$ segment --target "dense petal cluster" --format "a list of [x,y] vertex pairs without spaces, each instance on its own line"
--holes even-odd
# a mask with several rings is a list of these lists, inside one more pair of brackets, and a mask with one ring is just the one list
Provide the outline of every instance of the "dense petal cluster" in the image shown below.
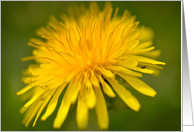
[[157,50],[153,51],[154,47],[151,47],[152,43],[153,32],[148,28],[138,26],[139,22],[135,22],[135,17],[130,15],[128,11],[125,11],[122,16],[118,16],[118,7],[115,11],[112,18],[112,12],[113,10],[110,2],[106,3],[103,10],[101,12],[96,2],[91,2],[89,9],[85,9],[83,5],[72,7],[74,8],[68,10],[69,16],[63,15],[62,17],[62,21],[59,21],[52,16],[47,28],[43,27],[38,30],[38,35],[45,39],[31,39],[28,44],[36,48],[33,52],[33,56],[23,58],[24,61],[34,59],[37,64],[31,64],[24,72],[24,77],[21,79],[28,85],[17,93],[19,95],[23,94],[24,98],[29,99],[29,100],[20,111],[21,113],[25,113],[23,122],[27,127],[31,120],[35,117],[34,125],[45,107],[46,107],[46,112],[42,115],[41,120],[46,120],[54,111],[57,105],[59,97],[64,89],[65,91],[60,106],[53,124],[53,128],[60,128],[68,114],[70,106],[77,102],[76,118],[78,127],[81,129],[87,128],[88,118],[89,109],[95,109],[97,114],[98,124],[101,129],[107,129],[109,124],[108,112],[103,94],[105,94],[112,98],[116,96],[116,93],[132,110],[137,111],[140,109],[140,105],[137,99],[123,86],[119,84],[115,77],[116,75],[123,79],[133,88],[143,94],[153,97],[157,94],[155,91],[145,83],[138,79],[137,77],[142,77],[142,73],[152,74],[156,71],[153,69],[162,68],[157,65],[165,65],[165,63],[148,58],[157,56],[160,53]]

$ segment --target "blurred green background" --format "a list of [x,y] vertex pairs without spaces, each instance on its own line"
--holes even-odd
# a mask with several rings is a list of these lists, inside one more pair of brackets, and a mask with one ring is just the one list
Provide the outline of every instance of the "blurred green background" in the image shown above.
[[[166,64],[159,77],[155,77],[150,75],[144,75],[141,79],[157,91],[157,94],[155,98],[145,96],[130,88],[130,90],[134,96],[138,99],[142,106],[139,112],[136,112],[126,107],[126,105],[118,98],[114,103],[115,107],[109,109],[109,116],[110,122],[108,130],[113,130],[117,131],[121,130],[132,131],[181,131],[181,2],[169,2],[165,1],[161,2],[144,2],[140,1],[136,2],[118,2],[112,2],[114,11],[116,7],[119,7],[119,14],[121,15],[127,8],[132,14],[137,16],[137,21],[140,21],[140,25],[144,25],[153,29],[155,33],[154,45],[157,49],[161,49],[162,53],[159,60],[165,62]],[[45,122],[38,119],[36,127],[32,127],[32,121],[27,129],[22,123],[23,115],[19,114],[19,110],[26,102],[21,102],[19,98],[16,94],[16,92],[23,88],[25,84],[21,82],[21,71],[26,68],[33,61],[22,62],[20,58],[30,56],[33,48],[27,45],[28,40],[32,37],[35,37],[35,31],[42,26],[46,26],[50,16],[53,15],[59,19],[61,13],[66,13],[66,7],[74,3],[75,2],[18,2],[2,1],[1,4],[1,130],[27,130],[55,130],[51,127],[56,114],[56,110]],[[75,117],[76,111],[76,105],[70,111],[66,120],[60,130],[78,130]],[[98,128],[95,111],[91,110],[87,130],[99,130]],[[101,10],[105,2],[98,2]],[[88,6],[89,2],[81,2]]]

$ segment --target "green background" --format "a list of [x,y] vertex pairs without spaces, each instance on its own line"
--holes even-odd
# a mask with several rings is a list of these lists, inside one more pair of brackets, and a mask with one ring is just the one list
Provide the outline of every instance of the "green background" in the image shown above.
[[[181,131],[181,2],[173,2],[112,2],[114,11],[116,7],[119,7],[119,12],[120,16],[127,8],[131,13],[132,15],[136,15],[139,22],[140,20],[140,25],[144,25],[153,29],[155,33],[154,42],[154,46],[162,51],[159,60],[165,62],[166,64],[159,77],[155,77],[150,75],[144,75],[141,79],[157,91],[157,95],[154,98],[143,95],[132,89],[130,90],[134,96],[138,99],[142,106],[139,112],[136,112],[126,107],[126,105],[118,98],[112,100],[114,106],[109,109],[109,118],[110,122],[108,130],[147,131]],[[3,1],[1,4],[1,130],[56,130],[51,127],[56,114],[56,110],[45,122],[38,119],[36,126],[32,128],[32,121],[27,129],[22,123],[23,115],[19,114],[19,110],[26,102],[21,102],[19,98],[15,93],[26,85],[20,81],[22,76],[21,71],[26,68],[33,61],[22,62],[20,58],[30,56],[33,48],[27,45],[28,40],[32,37],[35,37],[35,31],[42,26],[46,26],[50,16],[53,15],[59,18],[60,14],[66,12],[66,7],[75,2],[13,2]],[[66,120],[60,130],[78,130],[75,117],[76,111],[76,105],[70,111]],[[98,128],[95,111],[91,110],[87,130],[99,130]],[[101,10],[105,2],[98,2]],[[89,2],[83,2],[87,7]]]

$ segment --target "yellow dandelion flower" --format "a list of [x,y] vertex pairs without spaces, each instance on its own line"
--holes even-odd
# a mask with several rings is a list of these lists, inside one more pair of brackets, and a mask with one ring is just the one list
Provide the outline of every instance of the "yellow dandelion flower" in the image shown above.
[[140,107],[140,104],[136,98],[123,86],[119,84],[115,77],[117,75],[124,80],[133,88],[145,95],[153,97],[156,95],[156,91],[136,77],[142,77],[141,73],[154,74],[156,69],[160,69],[160,65],[165,65],[165,63],[148,58],[149,57],[155,57],[159,54],[158,50],[153,51],[154,47],[150,47],[152,44],[153,31],[148,28],[138,27],[139,22],[135,22],[135,17],[130,15],[128,11],[125,11],[122,16],[117,16],[118,10],[117,7],[112,17],[111,17],[113,9],[110,2],[106,2],[103,10],[101,11],[96,2],[91,2],[89,9],[87,9],[82,5],[73,7],[68,10],[69,16],[63,15],[62,18],[62,23],[53,17],[46,28],[42,27],[38,32],[38,35],[45,39],[31,39],[28,44],[36,48],[33,52],[33,56],[27,57],[22,59],[23,61],[35,59],[36,63],[31,65],[23,72],[24,76],[22,79],[27,85],[24,89],[20,90],[17,94],[18,95],[24,94],[24,98],[29,100],[20,111],[21,113],[25,113],[23,122],[27,127],[33,118],[35,118],[33,125],[34,127],[37,120],[45,107],[47,107],[45,113],[42,115],[41,120],[46,120],[54,111],[57,105],[59,97],[64,89],[65,92],[55,119],[53,125],[54,128],[60,128],[67,116],[71,105],[73,105],[77,100],[77,106],[76,117],[78,128],[83,129],[87,127],[89,110],[91,109],[95,109],[97,116],[98,124],[100,129],[107,129],[109,124],[109,118],[106,103],[103,94],[105,94],[112,98],[114,98],[117,94],[129,107],[135,111],[139,111]]

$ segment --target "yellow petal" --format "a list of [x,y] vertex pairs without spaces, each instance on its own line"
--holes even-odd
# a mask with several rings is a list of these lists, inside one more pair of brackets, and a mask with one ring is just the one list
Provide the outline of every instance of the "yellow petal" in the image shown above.
[[62,100],[62,102],[59,109],[56,117],[53,124],[53,127],[59,129],[65,120],[69,111],[69,107],[70,107],[72,100],[72,95],[76,94],[75,93],[76,90],[77,92],[77,87],[76,87],[77,85],[74,86],[75,82],[74,84],[74,81],[70,81],[70,83],[68,87]]
[[65,120],[69,111],[70,103],[71,102],[68,102],[64,104],[62,103],[60,108],[55,119],[53,124],[53,128],[58,129],[59,129]]
[[135,67],[131,68],[131,69],[145,73],[150,74],[154,73],[153,72],[153,70],[145,69],[143,69],[139,67]]
[[129,51],[128,54],[137,54],[146,53],[154,49],[156,47],[148,47],[150,48],[140,49],[136,48]]
[[85,88],[84,93],[85,100],[87,107],[91,109],[95,107],[96,103],[96,96],[94,92],[92,85],[91,87],[89,87]]
[[113,77],[114,77],[114,75],[111,71],[106,69],[102,67],[103,68],[99,68],[100,72],[105,76],[110,78]]
[[35,88],[31,90],[26,92],[25,94],[20,95],[20,99],[22,102],[27,100],[31,97],[33,97],[31,96],[35,93],[34,92],[36,89]]
[[142,77],[142,74],[137,72],[132,71],[123,67],[117,66],[107,66],[109,67],[105,67],[107,68],[111,70],[111,71],[115,71],[116,73],[119,72],[126,74],[132,75],[140,77]]
[[25,61],[36,59],[36,57],[34,56],[28,56],[30,57],[25,57],[20,60]]
[[42,117],[41,116],[41,120],[46,120],[54,111],[57,105],[59,96],[61,95],[61,93],[67,84],[66,82],[65,84],[64,84],[59,87],[54,95],[48,105],[46,111]]
[[126,59],[128,60],[120,61],[119,60],[118,65],[128,68],[134,67],[138,65],[138,62],[134,59]]
[[20,109],[20,113],[22,114],[29,108],[27,107],[23,107]]
[[20,95],[26,92],[32,88],[32,85],[29,85],[27,86],[18,92],[17,91],[17,95]]
[[97,114],[98,122],[100,129],[107,129],[109,124],[109,120],[108,113],[105,101],[102,93],[100,89],[100,87],[95,87],[96,95],[97,102],[96,103],[96,109],[95,109]]
[[152,40],[154,36],[154,32],[151,28],[147,27],[145,27],[142,33],[139,38],[139,39],[141,42],[145,41]]
[[82,95],[80,95],[78,99],[77,110],[76,116],[77,124],[79,129],[85,129],[87,127],[88,121],[88,109],[86,104],[85,103]]
[[120,76],[124,79],[135,89],[141,93],[146,95],[149,96],[154,97],[156,94],[155,90],[153,89],[145,83],[137,78],[132,76],[127,76],[123,74],[119,73],[118,75]]
[[78,94],[81,88],[81,79],[80,75],[77,75],[77,77],[74,81],[74,83],[72,87],[74,87],[71,89],[75,89],[72,94],[71,96],[72,100],[71,98],[71,103],[74,104],[76,102]]
[[138,45],[139,41],[138,40],[134,40],[136,41],[130,42],[131,43],[127,45],[122,48],[121,48],[111,55],[110,56],[110,57],[108,58],[113,59],[117,58],[121,56],[126,52],[134,48]]
[[126,87],[124,87],[119,84],[118,83],[115,79],[110,78],[106,78],[110,84],[111,84],[114,89],[125,103],[132,109],[136,111],[139,111],[140,107],[140,105],[138,101],[129,91],[124,88]]
[[95,72],[91,70],[91,82],[94,86],[98,87],[99,85],[99,81],[94,73]]
[[153,58],[153,59],[157,59],[161,53],[161,51],[159,50],[155,50],[153,51],[148,52],[144,53],[141,53],[141,55]]
[[108,96],[112,98],[116,96],[115,94],[109,85],[103,80],[101,76],[98,76],[99,79],[102,85],[104,93],[108,95]]
[[53,76],[55,78],[51,78],[53,79],[47,83],[49,89],[57,88],[58,87],[64,83],[66,82],[66,75],[64,74],[60,74],[62,75],[55,76],[57,77]]
[[140,56],[130,55],[129,58],[135,59],[140,62],[147,63],[156,64],[165,65],[165,63],[164,62],[156,61],[156,60],[145,57]]
[[139,43],[139,44],[136,48],[142,49],[140,48],[146,48],[152,45],[153,43],[153,41],[146,41],[148,42]]
[[36,95],[32,95],[34,96],[24,105],[24,107],[28,107],[29,106],[42,94],[45,90],[46,89],[39,88],[38,89],[35,94]]
[[149,66],[151,67],[147,67],[148,69],[153,71],[153,74],[152,75],[157,77],[160,76],[161,72],[160,70],[161,68],[162,70],[162,67],[160,67],[160,69],[158,69],[159,67],[155,67]]
[[46,97],[46,98],[42,100],[39,100],[43,102],[43,103],[38,111],[38,112],[34,121],[33,126],[34,127],[37,121],[37,120],[45,107],[50,99],[53,95],[56,90],[57,89],[51,89],[53,90],[48,89],[44,94],[43,97],[47,96]]
[[74,76],[78,73],[79,69],[75,70],[73,72],[69,73],[64,73],[52,79],[48,84],[48,88],[52,88],[50,89],[55,88],[56,88],[62,84],[66,82],[67,83],[74,77],[76,77]]
[[34,117],[37,112],[42,104],[42,102],[38,100],[37,100],[32,104],[34,105],[31,105],[27,112],[24,116],[25,116],[24,120],[21,122],[24,123],[27,128],[30,122]]
[[[58,129],[59,129],[65,120],[68,114],[71,102],[71,99],[66,99],[68,98],[67,95],[64,95],[62,102],[59,109],[56,117],[53,124],[53,128]],[[65,101],[66,100],[68,101]]]

